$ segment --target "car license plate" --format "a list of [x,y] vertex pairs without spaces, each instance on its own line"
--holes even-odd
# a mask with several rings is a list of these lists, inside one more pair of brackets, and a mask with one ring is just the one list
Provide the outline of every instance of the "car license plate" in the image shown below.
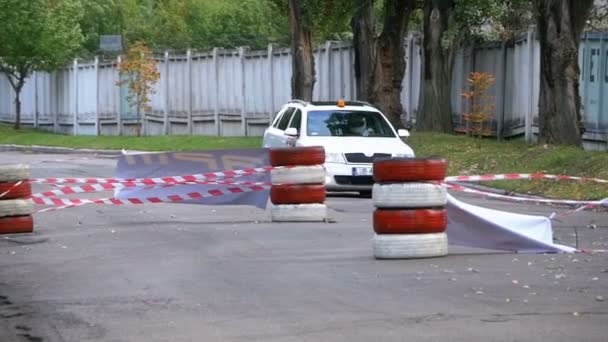
[[373,168],[371,167],[353,167],[352,170],[352,176],[372,176],[373,174]]

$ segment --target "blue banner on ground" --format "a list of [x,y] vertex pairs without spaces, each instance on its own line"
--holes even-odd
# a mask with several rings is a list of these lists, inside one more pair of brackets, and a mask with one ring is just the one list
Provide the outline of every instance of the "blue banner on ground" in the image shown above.
[[[221,150],[197,152],[180,152],[129,154],[122,155],[117,162],[116,177],[121,178],[145,178],[178,176],[221,171],[245,169],[268,166],[268,149],[242,149],[240,150]],[[115,197],[120,199],[133,198],[159,197],[173,195],[182,195],[193,192],[205,192],[215,189],[224,190],[230,187],[229,185],[201,185],[195,184],[164,187],[134,188],[123,189],[117,192]],[[269,196],[269,190],[231,194],[215,197],[204,197],[200,199],[183,201],[179,203],[187,203],[213,205],[250,205],[265,209]],[[258,174],[238,177],[234,181],[271,182],[269,173]]]

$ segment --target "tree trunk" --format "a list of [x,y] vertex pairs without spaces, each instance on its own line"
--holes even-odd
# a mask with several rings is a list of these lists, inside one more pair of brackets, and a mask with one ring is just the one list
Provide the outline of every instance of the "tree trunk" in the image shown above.
[[305,24],[301,6],[299,0],[289,0],[289,20],[291,39],[292,67],[292,77],[291,81],[292,91],[292,98],[307,101],[312,101],[315,78],[314,62],[312,40],[312,33],[309,27]]
[[404,127],[401,117],[403,110],[401,99],[402,83],[406,68],[404,39],[408,24],[410,15],[415,7],[415,0],[385,0],[384,7],[383,29],[380,35],[375,40],[375,55],[374,68],[370,87],[371,93],[370,100],[383,111],[393,125],[398,128]]
[[15,123],[14,127],[16,130],[20,129],[21,113],[21,106],[20,95],[21,89],[17,90],[15,90],[15,111],[16,115],[15,119]]
[[[28,69],[25,67],[20,67],[21,72],[12,72],[5,68],[0,65],[0,71],[4,72],[9,82],[15,93],[15,101],[14,99],[15,107],[15,122],[14,129],[20,129],[21,119],[21,105],[20,94],[24,85],[26,77],[28,73]],[[16,78],[15,81],[12,77]]]
[[423,19],[424,34],[423,39],[423,74],[421,98],[421,106],[417,118],[417,128],[421,130],[450,133],[453,131],[452,118],[451,91],[453,54],[455,43],[453,42],[446,47],[443,41],[453,19],[454,11],[454,0],[426,0],[424,4]]
[[354,56],[354,68],[356,83],[356,100],[368,101],[370,94],[370,83],[372,75],[374,59],[374,36],[372,19],[373,17],[373,0],[354,0],[354,13],[351,22],[351,26],[353,34]]
[[539,142],[551,144],[581,145],[584,128],[581,113],[581,101],[579,93],[579,79],[580,71],[578,63],[578,50],[581,36],[586,19],[593,4],[593,0],[564,0],[560,1],[542,0],[535,0],[538,31],[541,52],[541,74],[539,108],[539,128],[540,133]]

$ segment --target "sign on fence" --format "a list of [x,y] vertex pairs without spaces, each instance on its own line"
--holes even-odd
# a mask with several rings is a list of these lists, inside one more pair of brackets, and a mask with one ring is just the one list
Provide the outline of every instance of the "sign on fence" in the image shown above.
[[122,36],[120,35],[101,35],[100,38],[100,50],[104,51],[113,52],[118,52],[122,51]]

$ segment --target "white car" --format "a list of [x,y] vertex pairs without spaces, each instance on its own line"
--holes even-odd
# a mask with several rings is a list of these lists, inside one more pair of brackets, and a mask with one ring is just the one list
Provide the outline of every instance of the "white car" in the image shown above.
[[264,148],[296,146],[323,146],[326,153],[325,167],[327,171],[326,184],[327,191],[357,191],[368,194],[373,184],[372,173],[373,162],[376,158],[391,157],[414,157],[414,151],[402,141],[402,137],[409,137],[409,132],[404,129],[396,130],[379,110],[364,102],[346,102],[341,100],[334,102],[305,102],[298,100],[292,100],[282,108],[264,134],[263,143]]

